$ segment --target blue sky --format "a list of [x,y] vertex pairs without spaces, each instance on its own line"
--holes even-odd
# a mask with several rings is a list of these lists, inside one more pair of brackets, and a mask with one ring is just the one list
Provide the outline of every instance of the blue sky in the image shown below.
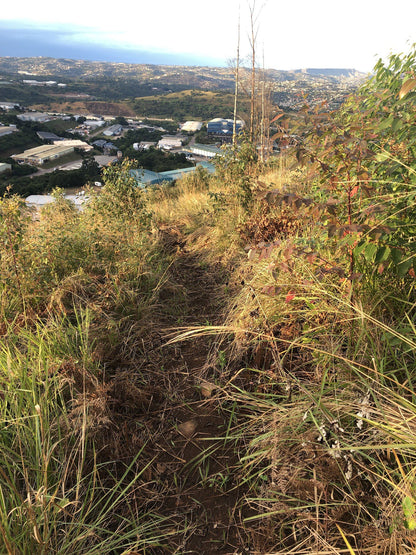
[[[225,65],[236,53],[238,12],[241,18],[241,54],[249,55],[249,0],[211,0],[205,3],[188,0],[138,0],[134,2],[119,0],[110,4],[77,0],[62,4],[58,11],[56,0],[20,0],[17,5],[7,1],[2,8],[2,20],[0,24],[0,56],[26,56],[37,55],[145,63]],[[385,57],[391,52],[409,51],[411,43],[416,42],[416,0],[342,0],[256,0],[258,35],[258,60],[275,69],[293,69],[305,67],[347,67],[369,72],[379,57]]]

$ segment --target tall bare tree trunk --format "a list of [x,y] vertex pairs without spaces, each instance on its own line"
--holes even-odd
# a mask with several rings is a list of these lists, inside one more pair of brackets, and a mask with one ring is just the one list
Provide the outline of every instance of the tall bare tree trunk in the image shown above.
[[239,5],[238,26],[237,51],[236,65],[235,74],[235,87],[234,102],[233,125],[233,148],[235,149],[237,142],[237,135],[236,131],[237,115],[238,97],[239,91],[239,74],[240,52],[240,7]]
[[262,163],[269,158],[271,150],[270,139],[270,128],[272,113],[272,87],[270,79],[269,79],[265,68],[264,55],[264,50],[263,53],[263,60],[260,85],[261,85],[261,108],[260,131],[261,154],[260,155]]
[[255,99],[256,77],[256,47],[257,31],[255,27],[256,21],[255,8],[256,10],[256,0],[253,0],[252,4],[249,6],[250,16],[250,36],[251,58],[251,83],[250,106],[250,138],[252,142],[254,142],[255,136]]
[[260,159],[263,164],[265,157],[265,139],[266,141],[265,132],[265,119],[266,115],[265,96],[265,83],[266,75],[265,77],[264,56],[264,49],[263,52],[263,64],[261,86],[261,108],[260,131],[260,137],[261,141],[260,150]]

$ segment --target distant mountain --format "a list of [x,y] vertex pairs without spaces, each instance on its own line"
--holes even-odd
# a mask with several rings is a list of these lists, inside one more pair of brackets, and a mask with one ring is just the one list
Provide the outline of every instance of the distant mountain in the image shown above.
[[297,74],[316,76],[335,77],[347,77],[347,78],[364,76],[367,75],[354,69],[338,68],[307,68],[303,69],[298,69],[293,71]]
[[[234,90],[234,68],[194,65],[173,65],[150,63],[143,64],[131,63],[109,62],[62,58],[42,57],[0,57],[0,72],[8,74],[23,75],[29,75],[47,78],[89,80],[93,77],[98,78],[116,78],[131,79],[154,86],[158,89],[164,86],[185,86],[189,88],[195,88],[211,90]],[[268,79],[275,82],[294,81],[326,81],[334,83],[347,79],[355,82],[367,76],[353,69],[327,69],[311,68],[309,69],[288,70],[266,69]],[[242,76],[250,74],[250,68],[241,68]]]
[[[172,102],[178,114],[178,105],[183,109],[192,98],[196,117],[201,117],[203,91],[209,92],[219,114],[230,109],[225,99],[229,93],[233,94],[235,86],[235,68],[189,65],[166,65],[92,61],[64,58],[38,57],[0,57],[0,100],[17,102],[27,106],[46,106],[55,103],[55,111],[66,111],[60,106],[69,102],[88,102],[88,108],[84,106],[86,113],[99,113],[102,108],[93,102],[107,102],[104,113],[118,115],[119,106],[110,108],[108,103],[121,103],[135,98],[135,107],[141,105],[138,113],[159,116],[166,113],[159,103]],[[266,79],[270,84],[273,101],[281,108],[295,110],[299,108],[300,98],[307,94],[310,104],[326,103],[332,110],[341,104],[345,97],[365,80],[366,75],[351,69],[337,69],[287,70],[266,69]],[[251,69],[243,66],[240,71],[240,81],[243,90],[244,84],[250,83]],[[139,103],[138,99],[148,97],[148,102]]]
[[131,81],[148,87],[151,94],[187,89],[224,90],[234,90],[234,73],[232,68],[191,65],[179,65],[143,64],[93,61],[63,58],[39,57],[0,57],[0,76],[6,77],[9,75],[15,82],[23,79],[58,80],[68,83],[72,81],[84,82],[116,80]]

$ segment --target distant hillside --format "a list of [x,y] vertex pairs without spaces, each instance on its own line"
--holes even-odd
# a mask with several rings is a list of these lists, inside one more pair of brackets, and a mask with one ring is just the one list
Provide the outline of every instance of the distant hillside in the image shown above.
[[[16,79],[58,79],[66,82],[75,81],[82,82],[91,81],[91,78],[102,81],[108,79],[139,82],[142,87],[149,87],[147,93],[141,90],[139,94],[155,94],[154,91],[169,92],[186,89],[219,90],[234,90],[234,68],[224,67],[192,66],[143,64],[105,62],[97,62],[59,58],[41,57],[28,58],[10,57],[0,57],[0,75],[12,75]],[[278,82],[306,79],[312,81],[326,79],[332,82],[340,80],[362,78],[366,75],[353,69],[311,69],[286,70],[268,69],[266,72],[271,81]],[[241,73],[250,72],[249,68],[241,68]],[[90,90],[83,92],[96,93]]]
[[365,77],[366,74],[350,68],[346,69],[347,68],[307,68],[303,69],[298,69],[293,72],[297,74],[316,76],[339,77],[345,77],[349,78],[354,77]]
[[[11,57],[0,57],[0,100],[17,102],[35,109],[76,114],[100,114],[130,116],[134,113],[142,117],[175,117],[181,120],[194,118],[203,120],[218,116],[232,117],[235,74],[233,67],[222,67],[137,64],[75,60],[64,58],[36,57],[27,58]],[[273,101],[282,109],[299,110],[299,98],[306,94],[313,105],[325,102],[334,110],[342,102],[346,95],[362,83],[367,76],[352,69],[324,69],[286,70],[266,69],[265,73],[271,89]],[[244,110],[244,93],[248,91],[251,75],[251,69],[243,66],[240,71],[240,110]]]
[[233,89],[234,77],[232,68],[220,68],[197,66],[142,64],[111,62],[90,61],[61,58],[39,57],[32,58],[0,57],[0,74],[8,74],[21,79],[58,79],[67,83],[72,81],[83,82],[89,82],[93,79],[102,82],[109,79],[113,80],[134,81],[150,87],[150,94],[156,94],[152,91],[159,90],[170,93],[169,88],[176,90],[192,88],[212,90],[221,89]]

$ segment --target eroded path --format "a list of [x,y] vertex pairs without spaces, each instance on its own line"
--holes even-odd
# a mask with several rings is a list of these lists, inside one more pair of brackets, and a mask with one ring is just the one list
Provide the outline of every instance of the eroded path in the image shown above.
[[[150,536],[161,539],[152,553],[171,554],[237,554],[250,548],[251,541],[243,521],[248,512],[237,469],[238,459],[243,450],[237,441],[231,441],[230,434],[235,423],[232,403],[222,394],[218,384],[223,383],[224,359],[224,346],[215,335],[207,334],[175,342],[169,341],[184,329],[198,328],[222,324],[224,320],[224,291],[228,271],[219,263],[207,263],[199,251],[192,249],[179,230],[168,231],[161,239],[161,246],[172,260],[157,293],[151,314],[140,320],[126,318],[121,335],[124,342],[113,351],[96,352],[106,369],[105,380],[98,391],[96,383],[91,384],[91,415],[95,418],[94,439],[98,463],[111,464],[115,475],[122,476],[127,464],[131,469],[125,479],[139,479],[134,492],[125,501],[126,519],[134,506],[140,514],[155,515],[149,518]],[[163,518],[159,532],[155,523],[159,517]]]
[[[230,425],[228,413],[223,412],[212,388],[218,371],[218,347],[214,336],[206,335],[161,348],[165,371],[170,382],[169,387],[175,397],[166,402],[161,415],[165,423],[158,445],[157,463],[162,479],[173,486],[167,496],[162,511],[173,516],[178,526],[176,553],[235,553],[242,545],[238,524],[241,516],[240,493],[233,479],[234,449],[223,440]],[[221,291],[224,279],[224,271],[220,266],[212,267],[202,264],[196,256],[188,252],[185,246],[179,253],[171,269],[171,276],[182,290],[183,300],[180,313],[177,317],[178,327],[200,327],[222,323]]]

